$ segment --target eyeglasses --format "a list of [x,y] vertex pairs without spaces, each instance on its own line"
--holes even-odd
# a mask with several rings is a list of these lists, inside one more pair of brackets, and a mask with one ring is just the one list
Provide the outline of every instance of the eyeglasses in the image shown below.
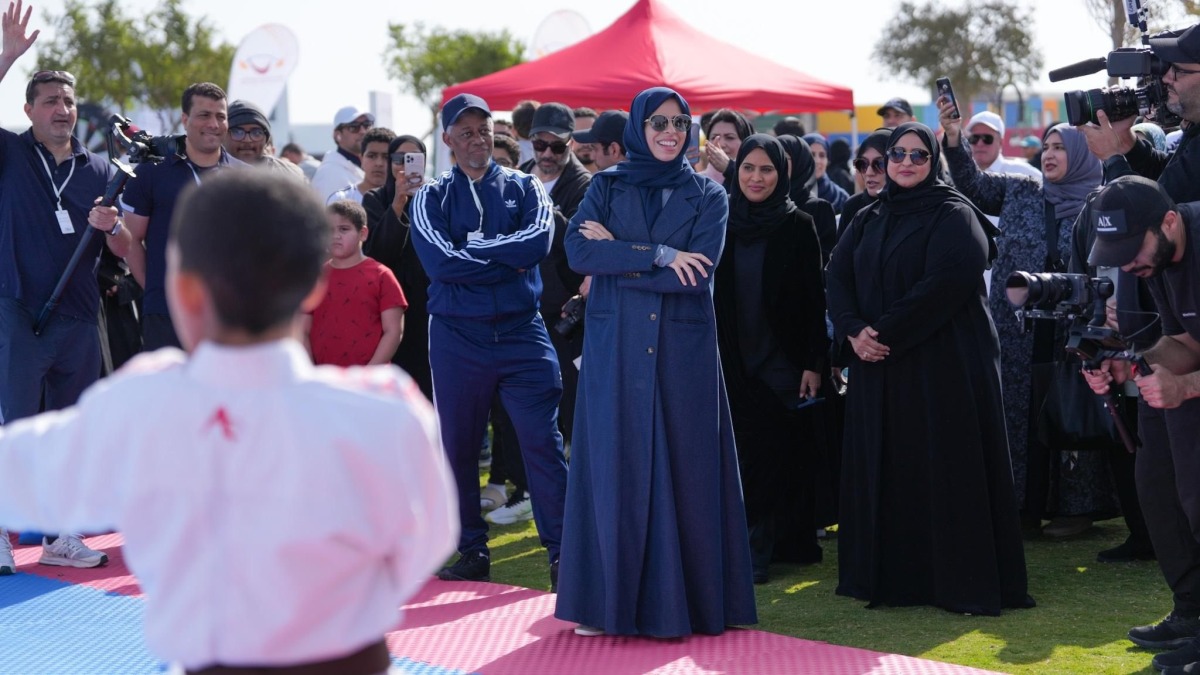
[[32,101],[36,85],[43,83],[59,82],[69,86],[74,87],[76,81],[74,76],[70,73],[66,71],[54,70],[45,70],[34,73],[27,86],[26,94],[27,100]]
[[645,120],[645,123],[649,123],[654,131],[659,132],[665,131],[668,127],[668,123],[672,125],[675,131],[682,132],[688,132],[692,123],[690,116],[680,114],[667,119],[666,115],[656,114]]
[[1171,64],[1169,68],[1175,70],[1176,77],[1187,75],[1200,73],[1200,70],[1192,70],[1184,69],[1180,68],[1177,64]]
[[345,124],[340,127],[341,130],[346,130],[355,133],[364,130],[369,129],[371,126],[370,122],[363,121],[361,122],[354,122]]
[[903,162],[906,158],[910,158],[913,165],[917,166],[921,166],[927,163],[931,156],[931,152],[923,149],[914,149],[910,151],[906,151],[900,148],[892,148],[888,153],[887,157],[889,162],[899,164]]
[[885,169],[885,159],[881,156],[869,161],[864,158],[858,158],[854,160],[853,165],[856,170],[861,174],[865,174],[868,168],[872,169],[877,173],[884,173]]
[[536,138],[532,143],[533,150],[537,153],[541,153],[549,149],[555,154],[558,155],[565,153],[568,147],[567,143],[562,141],[555,141],[551,143]]
[[972,134],[968,136],[969,144],[974,145],[981,142],[985,145],[992,145],[995,140],[995,136],[984,134]]
[[263,139],[267,136],[265,130],[260,127],[255,127],[249,130],[238,127],[230,127],[229,132],[231,139],[235,141],[241,141],[248,138],[254,141],[258,141]]

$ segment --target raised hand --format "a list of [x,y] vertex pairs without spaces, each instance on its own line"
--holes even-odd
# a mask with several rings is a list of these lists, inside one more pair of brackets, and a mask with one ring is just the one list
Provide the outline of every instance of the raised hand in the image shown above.
[[32,34],[26,35],[32,11],[32,5],[22,12],[23,7],[22,0],[16,0],[10,3],[2,18],[3,37],[0,58],[6,65],[10,66],[33,45],[41,31],[36,29]]

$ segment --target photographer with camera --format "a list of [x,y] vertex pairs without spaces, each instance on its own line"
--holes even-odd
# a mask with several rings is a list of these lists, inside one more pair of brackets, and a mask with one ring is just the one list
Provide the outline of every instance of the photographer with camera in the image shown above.
[[1158,181],[1175,202],[1200,201],[1200,143],[1195,141],[1200,132],[1200,25],[1195,25],[1174,36],[1154,37],[1149,40],[1151,52],[1161,63],[1162,72],[1161,80],[1167,95],[1165,106],[1167,110],[1181,118],[1184,130],[1181,141],[1173,154],[1156,150],[1148,140],[1138,140],[1132,128],[1138,119],[1134,115],[1113,121],[1106,110],[1096,111],[1097,124],[1082,124],[1077,127],[1085,136],[1090,150],[1104,163],[1106,182],[1116,177],[1135,173]]
[[1100,190],[1089,209],[1096,238],[1087,263],[1100,267],[1115,267],[1146,280],[1161,317],[1163,337],[1142,355],[1153,372],[1132,372],[1126,361],[1104,360],[1095,372],[1083,371],[1090,387],[1100,395],[1133,377],[1143,399],[1139,407],[1139,434],[1143,442],[1137,461],[1137,490],[1161,569],[1174,595],[1174,609],[1161,623],[1130,629],[1129,638],[1142,647],[1177,650],[1154,657],[1153,665],[1168,672],[1195,672],[1181,667],[1200,662],[1200,500],[1200,424],[1200,320],[1196,313],[1200,282],[1200,253],[1195,249],[1200,237],[1200,204],[1175,204],[1161,185],[1140,176],[1122,176]]
[[[25,111],[31,127],[21,135],[0,129],[0,242],[0,337],[0,425],[39,413],[70,406],[101,373],[101,346],[97,323],[100,293],[94,264],[105,245],[118,257],[125,256],[133,243],[115,208],[96,205],[115,169],[105,158],[88,151],[74,136],[77,118],[74,76],[64,71],[45,70],[34,73],[27,84]],[[0,81],[35,41],[40,31],[26,34],[33,7],[24,9],[20,0],[10,3],[3,15],[3,38],[0,53]],[[87,548],[75,534],[43,538],[42,564],[95,568],[108,560],[104,554]],[[92,237],[64,288],[54,313],[40,334],[34,334],[35,318],[46,304],[89,226],[105,234]],[[0,528],[0,576],[16,572],[8,533]]]

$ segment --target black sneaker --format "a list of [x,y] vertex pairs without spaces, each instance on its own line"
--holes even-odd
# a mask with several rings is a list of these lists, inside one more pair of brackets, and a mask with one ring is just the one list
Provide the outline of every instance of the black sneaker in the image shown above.
[[550,564],[549,573],[551,583],[550,592],[553,593],[557,593],[559,566],[559,560],[555,560]]
[[1166,650],[1177,649],[1184,647],[1200,634],[1200,619],[1195,616],[1185,617],[1172,612],[1159,622],[1151,625],[1133,627],[1128,633],[1128,638],[1135,644],[1150,649]]
[[486,582],[490,581],[490,559],[487,551],[479,550],[463,554],[454,564],[444,568],[437,573],[437,578],[449,581],[481,581]]
[[1142,561],[1155,560],[1155,555],[1152,549],[1148,548],[1139,548],[1126,539],[1126,542],[1112,548],[1100,551],[1097,555],[1097,562],[1108,563]]
[[1195,675],[1200,674],[1200,662],[1194,662],[1181,666],[1176,666],[1167,668],[1161,671],[1163,675]]
[[1195,639],[1184,646],[1173,651],[1161,653],[1154,656],[1152,663],[1153,668],[1157,670],[1163,670],[1168,668],[1185,666],[1192,663],[1200,661],[1200,640]]

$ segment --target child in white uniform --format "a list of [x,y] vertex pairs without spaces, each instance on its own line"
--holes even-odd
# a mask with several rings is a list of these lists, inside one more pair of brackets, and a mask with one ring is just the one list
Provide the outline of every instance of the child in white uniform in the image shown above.
[[147,594],[145,626],[148,648],[190,672],[233,672],[237,667],[360,675],[387,671],[390,661],[382,636],[399,624],[398,608],[454,550],[458,535],[457,497],[441,446],[436,415],[410,378],[393,365],[358,368],[314,367],[295,336],[296,316],[320,302],[329,231],[324,209],[307,187],[269,172],[231,170],[211,177],[182,201],[169,238],[167,284],[173,323],[188,353],[170,348],[138,357],[114,376],[91,387],[74,407],[0,427],[0,524],[20,529],[94,531],[115,528],[124,534],[126,559]]

